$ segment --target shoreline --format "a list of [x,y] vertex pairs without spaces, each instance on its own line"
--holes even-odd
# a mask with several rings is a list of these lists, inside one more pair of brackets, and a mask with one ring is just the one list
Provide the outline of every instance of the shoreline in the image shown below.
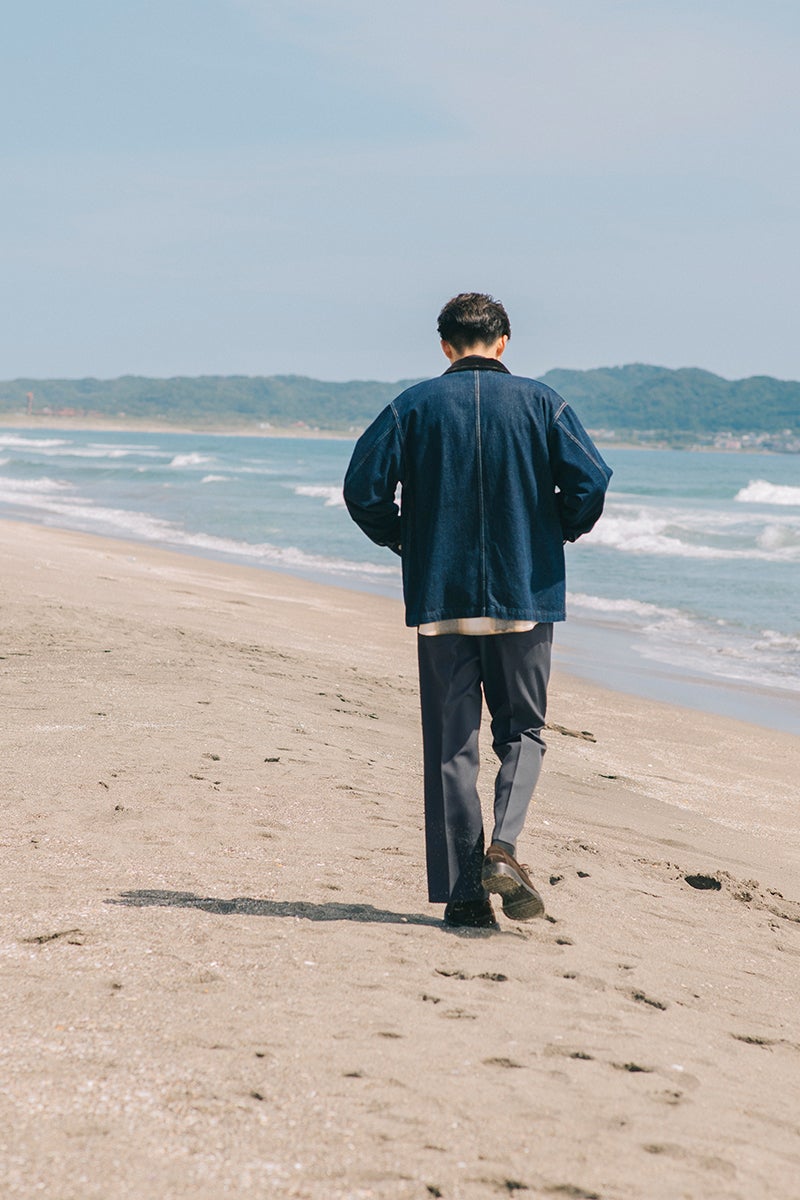
[[561,627],[554,646],[566,669],[577,676],[631,696],[677,705],[691,710],[740,720],[760,727],[794,735],[800,731],[800,695],[795,692],[735,678],[715,675],[646,655],[638,645],[640,635],[611,623],[602,624],[585,617],[568,617]]
[[[319,429],[305,426],[295,427],[271,426],[264,428],[257,422],[250,426],[231,426],[223,424],[197,425],[178,425],[150,420],[95,420],[91,418],[55,418],[51,415],[40,417],[7,413],[0,415],[0,429],[28,429],[33,432],[168,433],[235,437],[297,438],[355,441],[366,426],[351,431]],[[626,441],[610,441],[597,436],[594,443],[602,450],[629,450],[658,451],[676,450],[689,453],[744,454],[783,458],[783,452],[755,447],[730,448],[698,443],[679,447],[671,445],[667,442],[645,443]]]
[[[800,696],[788,690],[703,673],[699,670],[645,657],[637,646],[637,633],[621,626],[600,623],[588,616],[570,616],[555,627],[554,660],[578,678],[602,685],[629,696],[675,704],[694,711],[738,719],[764,728],[791,734],[800,729]],[[202,561],[276,574],[359,595],[388,598],[399,604],[381,585],[359,581],[358,587],[347,575],[326,574],[314,568],[270,566],[243,562],[221,551],[216,553],[204,547],[129,538],[130,547],[152,548]],[[26,513],[0,516],[0,520],[45,529],[70,531],[64,526],[51,525]],[[126,541],[111,534],[83,532],[84,537]]]
[[299,438],[339,440],[356,440],[358,432],[349,433],[344,431],[315,429],[304,426],[297,427],[269,426],[265,428],[258,421],[251,426],[231,426],[223,424],[197,425],[180,425],[162,421],[125,419],[57,418],[52,415],[32,418],[24,414],[3,414],[0,418],[0,431],[26,429],[32,432],[76,432],[161,434],[166,433],[236,437],[254,437]]
[[[689,623],[687,637],[670,647],[640,619],[617,620],[612,612],[599,618],[592,613],[593,604],[581,607],[577,596],[574,607],[568,594],[568,620],[557,628],[556,651],[576,674],[628,693],[687,705],[698,710],[732,716],[788,732],[800,731],[800,693],[793,689],[797,679],[788,661],[777,661],[772,671],[769,643],[763,656],[743,635],[736,644],[737,626],[734,620],[730,638],[720,647],[714,640],[715,628],[705,630],[720,653],[715,655],[701,633]],[[144,508],[144,513],[116,511],[113,491],[105,503],[111,505],[105,521],[99,511],[95,519],[73,518],[65,504],[48,504],[48,497],[15,505],[16,478],[10,478],[4,498],[9,516],[25,521],[58,522],[108,535],[143,539],[143,544],[162,545],[218,561],[249,563],[263,569],[287,570],[296,576],[325,584],[392,595],[400,592],[385,570],[376,555],[353,549],[326,559],[324,538],[311,544],[308,535],[294,547],[294,533],[284,530],[260,547],[260,536],[252,530],[230,535],[213,523],[213,513],[198,521],[149,521],[147,496],[137,504],[127,501],[128,509]],[[251,452],[271,460],[289,455],[304,459],[342,459],[342,464],[324,477],[328,484],[343,474],[349,439],[307,438],[295,430],[285,430],[270,443],[271,433],[249,439],[246,435],[232,436],[226,445],[226,435],[161,433],[150,430],[146,432],[73,434],[77,455],[84,452],[79,448],[96,436],[98,441],[124,445],[140,440],[158,444],[167,457],[180,451],[201,449],[214,462],[234,460]],[[20,430],[21,438],[41,436],[63,439],[62,447],[41,454],[71,454],[68,430],[50,427],[39,430]],[[787,464],[768,472],[765,465],[763,473],[754,458],[743,478],[788,479]],[[362,556],[375,563],[376,579],[359,574],[356,564]],[[639,471],[647,473],[648,456],[631,456]],[[739,471],[732,460],[717,464],[722,473]],[[22,448],[6,452],[12,464],[27,452]],[[775,630],[790,629],[784,607]],[[50,476],[50,460],[38,456],[37,461],[47,465],[36,468]],[[205,511],[206,500],[217,500],[206,493],[198,498],[199,509]],[[638,596],[635,580],[629,579],[627,595]],[[334,534],[331,517],[324,512],[322,524]],[[693,473],[692,461],[684,456],[680,463]],[[60,478],[56,470],[55,482],[45,481],[46,486],[56,489]],[[769,638],[773,625],[767,620],[764,627]],[[218,536],[206,536],[206,529],[217,529]],[[757,642],[758,627],[754,628],[751,642]],[[89,450],[88,455],[105,453],[102,449]],[[342,570],[335,574],[337,556]],[[243,449],[243,436],[252,450]],[[748,619],[741,625],[746,634]],[[212,474],[205,482],[218,480]],[[715,465],[706,459],[709,470]]]

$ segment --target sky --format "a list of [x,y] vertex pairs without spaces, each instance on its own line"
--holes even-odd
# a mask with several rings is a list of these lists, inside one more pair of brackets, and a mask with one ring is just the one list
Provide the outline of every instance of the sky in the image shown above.
[[458,291],[488,291],[507,305],[513,330],[505,361],[519,375],[637,362],[705,368],[731,378],[763,374],[800,380],[797,292],[800,264],[800,5],[792,0],[410,0],[396,6],[357,0],[19,0],[5,9],[0,54],[0,114],[4,167],[0,181],[0,379],[137,375],[298,374],[333,380],[418,378],[443,369],[435,319],[442,304]]

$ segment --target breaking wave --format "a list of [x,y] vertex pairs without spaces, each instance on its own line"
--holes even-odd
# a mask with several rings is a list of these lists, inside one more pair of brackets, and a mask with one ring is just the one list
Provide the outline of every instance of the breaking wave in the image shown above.
[[180,468],[206,465],[214,461],[214,455],[207,455],[196,452],[188,452],[174,455],[169,464],[170,468]]
[[341,485],[333,486],[311,485],[300,485],[292,488],[296,495],[324,500],[325,507],[344,507],[344,501]]
[[267,542],[253,543],[203,532],[189,532],[176,522],[147,513],[93,504],[76,493],[73,485],[48,478],[24,481],[0,477],[0,501],[18,511],[33,510],[42,518],[55,517],[55,524],[78,530],[114,536],[128,536],[137,540],[196,550],[237,559],[251,564],[303,571],[326,576],[345,576],[354,580],[392,583],[401,579],[397,563],[377,563],[354,561],[341,557],[310,553],[295,546],[280,546]]
[[27,438],[19,435],[7,434],[0,434],[0,446],[13,447],[17,448],[22,447],[29,447],[37,449],[41,449],[51,447],[64,446],[70,444],[64,439],[53,439]]
[[628,554],[642,554],[693,559],[721,560],[742,559],[772,561],[800,561],[800,523],[794,516],[773,517],[767,522],[763,515],[754,513],[728,514],[714,511],[612,504],[586,542]]
[[735,501],[741,503],[755,503],[785,506],[800,507],[800,487],[773,484],[765,480],[760,479],[751,481],[734,496]]

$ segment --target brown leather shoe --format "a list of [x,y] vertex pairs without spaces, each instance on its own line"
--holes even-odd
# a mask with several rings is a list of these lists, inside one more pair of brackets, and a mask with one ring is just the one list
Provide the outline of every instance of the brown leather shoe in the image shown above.
[[490,900],[487,896],[482,899],[471,901],[450,902],[446,905],[444,916],[444,924],[450,927],[479,928],[499,929]]
[[492,843],[486,854],[482,871],[482,884],[487,893],[495,892],[501,895],[504,914],[512,920],[525,921],[544,915],[544,902],[527,874],[528,868],[518,863],[514,857],[496,843]]

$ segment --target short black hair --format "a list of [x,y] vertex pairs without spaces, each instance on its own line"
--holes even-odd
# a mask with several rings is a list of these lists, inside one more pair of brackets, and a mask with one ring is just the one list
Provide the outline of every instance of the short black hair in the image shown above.
[[503,335],[511,337],[510,322],[504,306],[489,295],[478,293],[461,293],[448,301],[441,310],[438,319],[438,330],[440,337],[460,353],[477,344],[490,345]]

